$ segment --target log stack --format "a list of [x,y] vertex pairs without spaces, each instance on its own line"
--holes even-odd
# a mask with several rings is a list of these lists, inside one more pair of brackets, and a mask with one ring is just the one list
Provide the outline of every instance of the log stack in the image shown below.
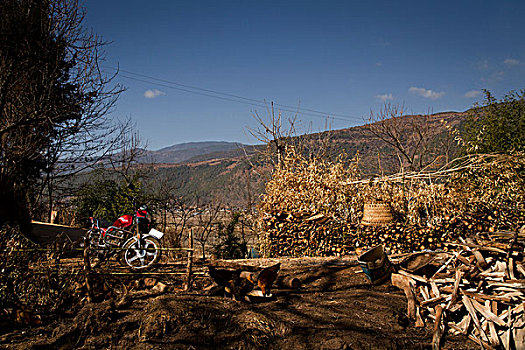
[[354,251],[353,239],[354,237],[355,226],[337,222],[321,214],[310,216],[304,216],[299,214],[277,213],[273,215],[265,217],[264,222],[267,246],[267,256],[288,256],[293,257],[316,256],[337,256],[346,255]]
[[485,210],[467,214],[462,216],[445,216],[438,222],[434,224],[424,223],[418,225],[398,222],[382,225],[368,226],[334,219],[324,214],[308,215],[301,213],[293,213],[279,212],[264,216],[263,223],[265,235],[264,240],[267,244],[266,251],[268,256],[289,256],[293,257],[314,256],[337,256],[349,254],[358,248],[368,248],[383,244],[388,254],[394,254],[425,250],[449,250],[450,246],[444,242],[457,242],[460,237],[483,232],[490,234],[502,229],[513,227],[520,219],[503,212]]
[[446,244],[452,249],[448,252],[412,254],[400,261],[398,273],[392,274],[392,284],[404,290],[407,297],[409,318],[413,320],[417,326],[422,326],[429,321],[434,323],[433,348],[439,348],[443,334],[448,331],[455,334],[464,334],[484,348],[525,349],[525,264],[524,260],[525,226],[520,233],[502,232],[474,237],[458,243]]

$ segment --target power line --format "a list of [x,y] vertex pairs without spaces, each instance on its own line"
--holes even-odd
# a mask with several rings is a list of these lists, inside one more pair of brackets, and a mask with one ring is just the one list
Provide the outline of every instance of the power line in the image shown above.
[[[171,81],[125,70],[119,69],[117,70],[126,74],[119,73],[121,77],[132,80],[156,85],[184,92],[227,101],[245,104],[257,107],[267,107],[267,101],[254,99],[215,90],[207,89]],[[275,106],[281,107],[280,110],[290,112],[296,113],[300,111],[301,114],[320,118],[354,122],[364,120],[360,117],[326,112],[306,108],[298,109],[292,106],[274,103]],[[106,68],[114,70],[116,68],[105,66]]]
[[[173,86],[166,84],[138,78],[128,76],[123,74],[119,74],[121,77],[132,80],[147,83],[172,89],[184,92],[203,96],[217,99],[250,105],[252,106],[265,108],[268,106],[263,102],[249,102],[221,96],[187,89]],[[338,117],[334,117],[327,115],[319,115],[319,113],[315,114],[307,112],[301,112],[301,114],[319,118],[328,119],[347,121],[355,121],[344,118]],[[279,108],[283,111],[296,113],[298,111],[285,108]]]

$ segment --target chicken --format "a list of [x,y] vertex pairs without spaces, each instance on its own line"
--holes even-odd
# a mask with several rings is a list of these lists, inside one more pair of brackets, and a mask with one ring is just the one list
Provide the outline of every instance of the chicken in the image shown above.
[[264,296],[270,296],[271,289],[272,285],[277,278],[280,267],[280,263],[277,263],[258,272],[248,275],[248,280],[250,280],[253,284],[257,284],[261,290]]
[[233,270],[229,269],[220,269],[213,266],[208,266],[209,274],[212,279],[219,285],[223,287],[227,285],[227,283],[235,278],[238,278],[240,274],[240,271]]
[[240,301],[244,300],[247,293],[248,293],[254,289],[254,283],[247,279],[240,277],[241,271],[237,270],[222,269],[218,269],[212,266],[208,266],[209,272],[212,278],[219,286],[223,287],[225,292],[231,295],[235,300]]

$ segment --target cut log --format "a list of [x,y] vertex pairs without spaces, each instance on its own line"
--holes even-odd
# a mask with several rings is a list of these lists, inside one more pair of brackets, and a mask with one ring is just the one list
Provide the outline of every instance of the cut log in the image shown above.
[[276,282],[276,284],[278,288],[287,289],[297,289],[301,288],[302,284],[301,280],[293,276],[279,276]]

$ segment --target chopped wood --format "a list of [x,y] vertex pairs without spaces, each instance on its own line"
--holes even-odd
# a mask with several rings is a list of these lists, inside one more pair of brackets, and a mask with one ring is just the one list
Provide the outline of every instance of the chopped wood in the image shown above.
[[460,330],[461,333],[465,335],[469,333],[468,332],[472,318],[471,318],[470,314],[468,314],[464,316],[460,323],[457,325]]
[[506,324],[503,320],[496,315],[488,308],[476,301],[476,300],[472,299],[470,301],[476,310],[479,312],[488,320],[495,323],[500,326],[505,326]]
[[432,349],[434,350],[438,350],[440,349],[441,337],[441,326],[443,315],[443,309],[440,305],[436,305],[435,310],[436,313],[434,327],[432,345]]
[[457,259],[457,258],[462,252],[461,250],[460,252],[456,252],[452,257],[447,260],[447,262],[438,269],[431,278],[431,279],[435,277],[435,276],[446,268],[453,260]]
[[412,274],[403,270],[399,270],[398,273],[405,276],[417,281],[425,283],[428,283],[428,280],[424,277]]
[[479,250],[475,249],[471,251],[472,252],[478,264],[481,268],[487,268],[488,266],[488,264],[484,257]]
[[485,341],[485,342],[489,341],[487,336],[483,330],[479,319],[476,313],[475,309],[470,300],[467,296],[463,295],[462,300],[473,321],[476,328],[480,334],[481,340]]
[[505,287],[510,289],[510,290],[514,289],[515,290],[521,289],[525,289],[525,282],[521,282],[515,281],[517,282],[505,282],[491,281],[487,281],[488,287]]
[[459,286],[463,275],[463,272],[459,270],[456,270],[456,273],[454,285],[452,293],[452,296],[450,301],[446,308],[448,309],[452,306],[457,302]]
[[506,295],[498,296],[484,294],[462,290],[461,293],[475,299],[480,302],[484,302],[485,300],[489,300],[505,302],[510,302],[512,298]]
[[[495,325],[493,322],[488,322],[490,341],[491,345],[496,346],[498,346],[500,343],[499,337],[496,330]],[[491,301],[487,300],[485,304],[486,309],[491,309]],[[492,301],[492,306],[496,305],[496,303]]]
[[512,310],[510,306],[508,308],[508,321],[507,323],[508,329],[506,332],[506,338],[504,344],[505,349],[511,349],[511,341],[512,331],[511,327],[512,321]]
[[413,290],[412,285],[412,280],[408,277],[400,274],[394,273],[391,275],[392,285],[393,285],[403,290],[407,298],[407,314],[409,319],[414,320],[416,317],[416,301]]
[[514,267],[514,259],[511,257],[509,257],[508,260],[508,275],[511,280],[515,280]]
[[501,253],[506,255],[507,251],[506,251],[502,249],[491,247],[486,247],[474,244],[455,243],[447,242],[446,241],[445,245],[455,246],[459,246],[467,248],[474,248],[480,250],[491,252]]
[[325,218],[325,215],[323,214],[316,214],[318,215],[314,215],[304,220],[306,221],[306,222],[319,220]]
[[434,281],[431,280],[430,283],[431,288],[433,296],[435,297],[439,297],[441,293],[437,285]]
[[281,288],[285,288],[296,289],[301,288],[302,284],[301,280],[293,276],[279,276],[276,282],[277,287]]
[[429,295],[428,287],[426,286],[421,286],[420,289],[420,293],[423,297],[424,300],[427,300],[431,298],[430,293]]
[[458,254],[457,257],[457,259],[461,261],[464,265],[469,266],[471,262],[466,258],[464,257],[460,254]]
[[503,261],[496,261],[495,265],[494,265],[496,273],[497,272],[501,272],[506,273],[507,271],[507,264]]
[[444,296],[441,296],[437,297],[425,300],[419,304],[423,307],[433,307],[433,306],[438,304],[445,300],[445,298]]
[[520,263],[516,263],[516,268],[521,275],[525,278],[525,270],[524,266]]
[[425,325],[424,321],[421,315],[421,311],[419,306],[417,306],[416,309],[416,318],[415,327],[419,328],[423,328]]

